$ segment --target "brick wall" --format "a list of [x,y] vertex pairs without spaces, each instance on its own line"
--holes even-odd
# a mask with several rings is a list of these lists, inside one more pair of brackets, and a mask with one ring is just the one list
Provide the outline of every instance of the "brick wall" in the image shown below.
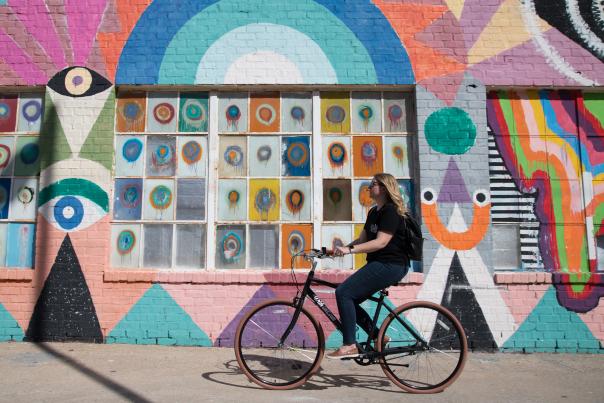
[[[37,152],[29,170],[20,172],[0,154],[2,190],[16,197],[28,179],[37,181],[29,216],[15,216],[18,196],[0,214],[0,305],[0,340],[76,340],[98,342],[229,346],[237,321],[250,306],[268,297],[291,297],[294,289],[286,272],[274,270],[224,271],[209,267],[198,271],[139,269],[117,270],[110,265],[115,175],[116,99],[127,90],[177,91],[199,89],[221,93],[245,84],[244,90],[314,91],[315,112],[319,110],[320,90],[414,91],[411,173],[426,241],[422,265],[388,296],[393,305],[420,298],[444,304],[460,318],[474,348],[496,348],[506,351],[601,352],[603,318],[601,262],[600,155],[604,101],[600,86],[604,79],[601,18],[585,1],[579,1],[579,17],[560,0],[441,2],[437,1],[327,0],[292,2],[276,0],[164,1],[92,1],[40,6],[9,0],[0,3],[0,143],[21,167],[28,156],[21,153],[19,138],[36,138]],[[17,239],[24,223],[36,226],[35,243]],[[323,271],[322,276],[339,283],[351,271]],[[216,196],[216,173],[208,172],[208,200]],[[339,343],[329,322],[323,322],[329,346]],[[39,119],[34,105],[25,106],[32,92],[44,109]],[[321,116],[314,116],[313,132],[321,132]],[[218,125],[210,120],[209,139],[215,138]],[[58,325],[49,323],[49,312],[62,318]],[[315,244],[322,234],[318,226],[313,233]],[[320,225],[321,217],[312,217],[313,224]],[[322,202],[314,199],[316,212]]]

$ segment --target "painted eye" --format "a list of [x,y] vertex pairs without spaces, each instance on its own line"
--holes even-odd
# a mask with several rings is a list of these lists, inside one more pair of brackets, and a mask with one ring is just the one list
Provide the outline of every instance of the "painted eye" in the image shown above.
[[82,230],[94,224],[104,217],[108,211],[108,196],[98,185],[83,179],[67,179],[54,183],[40,191],[39,196],[39,212],[56,228],[61,231],[70,232]]
[[487,191],[482,189],[477,189],[473,194],[473,200],[476,205],[480,207],[484,207],[490,203],[490,197]]
[[436,192],[431,188],[425,188],[422,192],[421,196],[422,202],[423,203],[429,205],[435,204],[438,196]]
[[100,220],[106,213],[99,205],[82,196],[59,196],[47,202],[45,206],[40,206],[40,211],[46,218],[50,222],[58,229],[62,231],[69,232],[85,229]]
[[96,72],[85,67],[69,67],[55,74],[47,84],[53,90],[62,95],[72,97],[81,97],[95,95],[107,89],[113,85],[108,80]]

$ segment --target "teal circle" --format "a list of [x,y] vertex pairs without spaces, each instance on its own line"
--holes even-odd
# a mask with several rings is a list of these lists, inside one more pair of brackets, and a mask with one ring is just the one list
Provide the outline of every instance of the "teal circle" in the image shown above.
[[454,107],[447,107],[432,113],[426,120],[424,130],[426,139],[429,145],[436,151],[450,155],[457,155],[466,153],[475,143],[476,137],[476,128],[471,118],[464,110]]

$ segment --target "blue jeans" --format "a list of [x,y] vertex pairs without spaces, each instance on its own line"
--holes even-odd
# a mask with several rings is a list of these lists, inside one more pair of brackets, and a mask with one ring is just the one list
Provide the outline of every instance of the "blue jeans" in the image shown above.
[[396,264],[373,261],[368,263],[349,277],[335,289],[336,299],[342,325],[343,341],[344,345],[354,344],[356,341],[356,323],[369,334],[372,329],[372,319],[364,309],[360,307],[360,304],[377,291],[398,283],[405,275],[408,271],[408,267]]

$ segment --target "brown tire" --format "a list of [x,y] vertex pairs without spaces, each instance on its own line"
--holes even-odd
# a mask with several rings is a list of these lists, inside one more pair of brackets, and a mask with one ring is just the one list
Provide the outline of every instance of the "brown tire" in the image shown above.
[[[417,394],[436,393],[442,391],[453,383],[461,373],[467,359],[468,349],[466,335],[459,321],[451,312],[440,305],[424,301],[416,301],[398,307],[395,311],[395,315],[391,314],[385,319],[378,334],[377,347],[378,352],[391,352],[380,358],[380,364],[384,372],[393,383],[408,392]],[[412,334],[400,321],[404,322],[416,331],[427,342],[423,347]]]
[[240,322],[236,331],[234,344],[236,359],[243,373],[247,376],[249,380],[266,389],[280,390],[293,389],[305,383],[309,377],[317,371],[323,357],[325,345],[323,331],[320,325],[312,315],[306,310],[302,309],[293,329],[285,341],[284,346],[279,347],[278,342],[292,319],[295,311],[295,306],[291,301],[275,299],[260,304],[250,310]]

